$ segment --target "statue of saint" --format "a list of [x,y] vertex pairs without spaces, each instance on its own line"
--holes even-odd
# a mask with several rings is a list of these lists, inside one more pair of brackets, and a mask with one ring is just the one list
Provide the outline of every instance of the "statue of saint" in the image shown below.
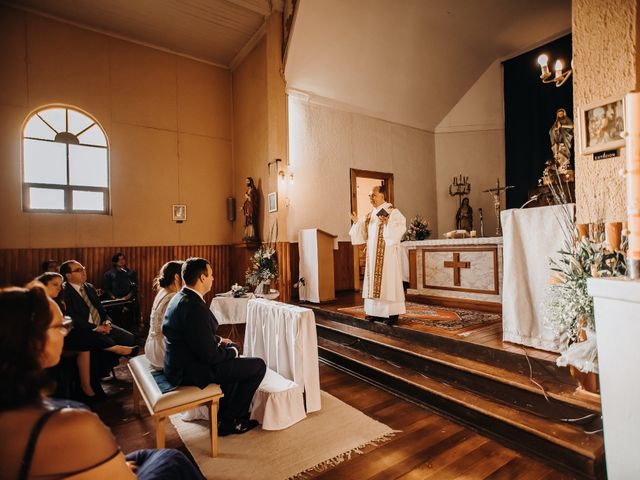
[[244,202],[242,208],[245,218],[244,235],[243,240],[247,242],[258,242],[257,226],[258,222],[258,213],[259,201],[258,192],[253,180],[252,177],[246,177],[246,186],[247,188],[244,195]]
[[565,109],[561,108],[556,111],[556,119],[553,125],[549,131],[552,152],[557,163],[559,174],[566,174],[570,169],[570,152],[572,144],[574,124],[572,120],[567,115]]
[[469,232],[473,230],[473,210],[469,203],[469,197],[464,197],[460,206],[456,214],[456,230],[465,230]]

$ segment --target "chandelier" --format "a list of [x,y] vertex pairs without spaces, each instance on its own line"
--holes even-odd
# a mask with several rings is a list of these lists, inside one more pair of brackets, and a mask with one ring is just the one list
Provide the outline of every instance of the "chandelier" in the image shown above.
[[541,73],[540,77],[543,83],[555,83],[556,88],[562,86],[570,76],[572,72],[571,68],[563,72],[564,65],[561,60],[557,60],[554,66],[555,74],[553,77],[548,66],[548,57],[545,53],[538,57],[538,63],[541,68]]

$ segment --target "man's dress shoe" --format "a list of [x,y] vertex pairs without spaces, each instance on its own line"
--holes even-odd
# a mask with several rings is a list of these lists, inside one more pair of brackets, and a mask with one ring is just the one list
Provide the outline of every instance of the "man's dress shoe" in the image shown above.
[[397,324],[398,318],[400,316],[396,315],[392,315],[385,319],[384,322],[386,325],[391,326]]
[[233,434],[243,434],[259,425],[259,422],[256,420],[239,420],[230,424],[226,424],[220,421],[218,428],[218,436],[227,436]]

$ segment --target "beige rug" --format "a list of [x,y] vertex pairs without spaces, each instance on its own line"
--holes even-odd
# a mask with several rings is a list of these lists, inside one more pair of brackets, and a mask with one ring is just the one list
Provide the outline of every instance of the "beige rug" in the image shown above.
[[242,435],[233,435],[220,438],[220,456],[215,458],[210,457],[208,430],[204,422],[183,422],[178,414],[171,417],[172,422],[205,476],[214,479],[284,480],[306,471],[324,470],[350,458],[352,453],[361,453],[359,449],[371,444],[382,443],[394,435],[394,431],[387,426],[369,417],[327,393],[321,392],[322,409],[318,412],[313,412],[300,422],[287,429],[279,431],[263,431],[259,427]]

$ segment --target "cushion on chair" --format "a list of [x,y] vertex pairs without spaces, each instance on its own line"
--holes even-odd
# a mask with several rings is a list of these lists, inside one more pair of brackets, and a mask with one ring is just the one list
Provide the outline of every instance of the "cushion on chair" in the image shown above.
[[203,389],[193,386],[181,386],[174,390],[163,394],[152,374],[155,370],[148,360],[143,354],[133,358],[129,362],[129,366],[140,388],[142,394],[147,400],[154,412],[161,411],[196,401],[202,400],[223,394],[218,384],[211,384]]
[[298,422],[306,417],[303,390],[297,383],[287,379],[268,367],[265,376],[253,397],[251,408],[251,418],[258,420],[264,430],[279,430],[284,429]]

